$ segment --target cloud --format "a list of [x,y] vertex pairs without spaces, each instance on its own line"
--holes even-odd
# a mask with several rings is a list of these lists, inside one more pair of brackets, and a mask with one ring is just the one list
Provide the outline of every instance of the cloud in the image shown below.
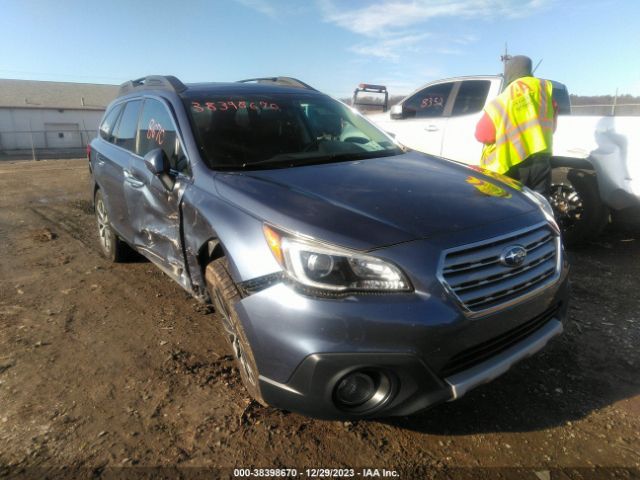
[[451,42],[455,43],[459,45],[468,45],[477,42],[479,39],[477,35],[471,34],[457,34],[457,35],[451,38]]
[[235,0],[236,2],[265,15],[270,17],[275,18],[277,14],[277,11],[271,3],[267,0]]
[[374,43],[368,42],[363,42],[350,47],[349,50],[360,55],[372,56],[389,60],[398,60],[400,56],[398,52],[419,51],[418,45],[424,40],[432,35],[429,33],[422,33],[420,34],[411,34],[389,37],[385,38]]
[[475,18],[516,18],[530,15],[547,6],[552,0],[386,0],[372,4],[366,4],[360,8],[345,8],[345,3],[338,4],[333,0],[318,0],[321,11],[325,20],[351,32],[370,37],[398,33],[408,28],[413,27],[439,17]]
[[427,53],[450,56],[464,55],[467,46],[477,42],[479,38],[474,34],[466,32],[444,33],[435,34],[430,24],[442,19],[511,19],[531,15],[543,9],[556,0],[361,0],[352,0],[348,3],[337,0],[315,0],[325,21],[367,39],[348,47],[349,51],[361,56],[398,63],[410,54]]

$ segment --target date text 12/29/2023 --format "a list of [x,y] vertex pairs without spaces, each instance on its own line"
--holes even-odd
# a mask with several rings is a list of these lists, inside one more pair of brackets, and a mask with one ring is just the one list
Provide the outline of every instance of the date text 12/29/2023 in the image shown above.
[[395,470],[389,469],[367,468],[358,469],[344,468],[307,468],[303,469],[285,468],[236,468],[233,472],[234,478],[246,478],[259,477],[263,478],[284,477],[328,478],[399,478],[399,473]]

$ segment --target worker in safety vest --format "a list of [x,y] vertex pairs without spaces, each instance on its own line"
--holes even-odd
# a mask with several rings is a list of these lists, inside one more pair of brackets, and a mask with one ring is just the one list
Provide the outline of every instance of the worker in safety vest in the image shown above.
[[525,56],[514,56],[508,62],[505,69],[505,90],[485,107],[483,116],[477,125],[475,135],[477,140],[485,144],[482,152],[481,165],[485,168],[518,180],[528,187],[546,196],[550,195],[551,172],[550,161],[557,116],[557,105],[552,96],[552,85],[550,81],[532,77],[532,60]]

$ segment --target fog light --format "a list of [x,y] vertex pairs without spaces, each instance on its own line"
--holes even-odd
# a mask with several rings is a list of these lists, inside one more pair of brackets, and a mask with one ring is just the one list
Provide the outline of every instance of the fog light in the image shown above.
[[335,391],[336,401],[346,407],[353,408],[363,405],[373,397],[376,392],[376,384],[373,378],[368,374],[361,372],[355,372],[344,377],[338,384]]
[[348,373],[337,382],[333,392],[333,399],[337,407],[342,410],[353,414],[364,415],[372,414],[391,402],[395,393],[399,389],[399,384],[393,375],[388,372],[374,368],[368,368]]

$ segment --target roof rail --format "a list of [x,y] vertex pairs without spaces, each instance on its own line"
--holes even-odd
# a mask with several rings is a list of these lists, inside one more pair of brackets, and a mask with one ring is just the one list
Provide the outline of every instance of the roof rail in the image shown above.
[[287,77],[280,76],[276,77],[264,77],[248,79],[238,81],[238,83],[249,83],[253,82],[258,83],[269,83],[278,85],[283,86],[306,89],[310,90],[317,91],[316,89],[298,79],[291,77]]
[[131,92],[135,89],[162,89],[171,90],[177,93],[180,93],[188,88],[178,79],[174,76],[169,75],[165,76],[159,75],[151,75],[149,76],[143,77],[125,82],[120,86],[119,95]]

